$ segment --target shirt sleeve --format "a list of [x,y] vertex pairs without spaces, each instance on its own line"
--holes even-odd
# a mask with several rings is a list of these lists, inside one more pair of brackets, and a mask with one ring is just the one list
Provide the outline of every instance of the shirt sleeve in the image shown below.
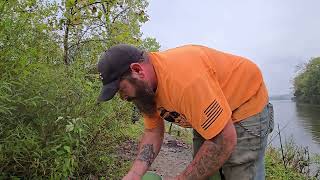
[[153,129],[160,126],[163,123],[160,121],[163,121],[159,115],[158,114],[154,116],[156,117],[151,117],[153,118],[143,115],[144,123],[145,130],[146,129]]
[[223,129],[231,117],[231,110],[229,105],[220,87],[219,83],[216,78],[209,77],[205,76],[199,76],[189,83],[187,87],[184,89],[180,106],[182,111],[186,117],[190,122],[192,126],[200,135],[206,139],[211,139],[220,133]]

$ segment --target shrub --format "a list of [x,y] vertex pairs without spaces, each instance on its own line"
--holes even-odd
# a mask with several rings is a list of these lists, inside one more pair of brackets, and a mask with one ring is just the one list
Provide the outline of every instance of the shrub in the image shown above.
[[6,79],[2,78],[2,82],[0,88],[0,105],[1,109],[0,114],[0,125],[1,129],[0,138],[0,171],[4,177],[10,175],[35,178],[41,177],[57,179],[64,177],[76,177],[85,176],[91,174],[106,174],[112,163],[110,162],[116,157],[111,157],[109,153],[113,152],[116,147],[112,147],[129,135],[125,133],[123,129],[129,121],[131,113],[131,106],[116,99],[110,102],[100,105],[96,104],[96,98],[100,90],[100,84],[94,74],[88,80],[88,75],[74,67],[66,67],[62,65],[52,65],[41,63],[34,63],[30,66],[18,67],[21,75],[17,76],[13,76],[14,73],[7,71]]

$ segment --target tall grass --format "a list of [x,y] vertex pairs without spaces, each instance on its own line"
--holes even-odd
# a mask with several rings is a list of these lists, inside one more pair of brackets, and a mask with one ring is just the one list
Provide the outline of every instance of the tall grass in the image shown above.
[[311,153],[308,149],[308,147],[303,147],[296,144],[292,138],[286,140],[283,145],[283,149],[282,149],[284,153],[282,154],[280,149],[273,147],[269,146],[266,155],[266,160],[265,158],[266,163],[267,177],[269,179],[279,180],[292,179],[299,180],[306,179],[315,180],[320,178],[320,162],[319,155]]

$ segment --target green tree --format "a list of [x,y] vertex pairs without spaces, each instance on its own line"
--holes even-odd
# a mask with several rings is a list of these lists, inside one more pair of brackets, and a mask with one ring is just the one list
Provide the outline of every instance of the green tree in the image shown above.
[[9,179],[15,176],[30,179],[64,179],[76,177],[105,176],[114,180],[127,166],[126,161],[115,158],[115,147],[121,140],[129,138],[130,127],[126,125],[130,121],[131,105],[115,99],[108,103],[97,105],[96,100],[100,89],[101,83],[93,67],[96,63],[98,54],[110,46],[117,43],[127,43],[154,49],[160,46],[155,40],[143,40],[140,25],[148,19],[145,10],[147,3],[143,0],[126,1],[106,0],[99,1],[89,0],[68,0],[64,1],[40,0],[2,0],[0,4],[0,179]]
[[[56,16],[53,21],[58,22],[57,27],[63,31],[58,34],[64,34],[61,38],[60,42],[62,43],[64,54],[63,60],[65,64],[69,64],[75,60],[85,59],[86,64],[95,63],[97,55],[110,46],[120,43],[126,43],[139,46],[139,45],[151,40],[147,39],[144,41],[141,37],[142,35],[140,30],[141,24],[148,21],[148,16],[145,12],[148,4],[146,0],[133,0],[129,1],[113,0],[65,0],[58,4],[62,17]],[[152,42],[158,45],[158,43],[154,40]],[[154,44],[150,43],[148,44],[152,45]]]
[[302,102],[314,104],[320,104],[320,57],[316,58],[314,58],[300,68],[300,71],[294,80],[294,94],[298,102]]
[[47,22],[49,17],[56,13],[56,8],[53,4],[47,3],[39,3],[35,0],[20,1],[16,0],[12,0],[8,1],[0,1],[0,16],[1,14],[0,23],[0,52],[1,54],[0,59],[2,63],[13,62],[26,63],[30,63],[36,61],[44,61],[48,62],[59,57],[60,49],[59,47],[53,39],[52,26]]
[[155,40],[157,39],[153,38],[148,37],[148,38],[143,39],[142,44],[141,42],[140,48],[148,51],[159,51],[160,47],[160,44]]

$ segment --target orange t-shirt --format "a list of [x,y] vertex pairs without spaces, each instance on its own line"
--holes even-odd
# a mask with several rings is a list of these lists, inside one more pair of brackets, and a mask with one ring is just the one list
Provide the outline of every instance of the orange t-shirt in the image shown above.
[[195,45],[187,45],[162,52],[153,52],[149,54],[150,60],[154,67],[158,82],[156,93],[156,99],[158,110],[158,115],[154,118],[144,117],[145,128],[150,129],[157,127],[158,123],[163,119],[183,127],[192,127],[206,139],[210,139],[216,136],[223,128],[231,117],[234,123],[261,112],[268,101],[268,94],[259,68],[252,62],[247,59],[215,50],[207,47]]

